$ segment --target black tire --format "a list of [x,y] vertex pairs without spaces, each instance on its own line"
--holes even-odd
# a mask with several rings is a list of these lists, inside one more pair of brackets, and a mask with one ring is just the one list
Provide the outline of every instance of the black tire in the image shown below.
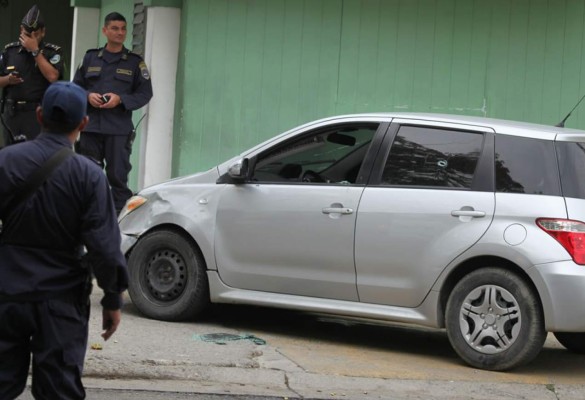
[[511,271],[494,267],[490,267],[473,271],[458,282],[453,289],[447,302],[446,315],[446,324],[448,336],[453,348],[464,361],[473,367],[488,370],[499,371],[508,370],[526,364],[534,359],[542,349],[546,336],[543,315],[540,304],[534,292],[521,277]]
[[192,320],[209,306],[209,287],[206,272],[205,263],[199,249],[177,232],[166,230],[150,232],[140,239],[132,250],[128,259],[129,277],[129,293],[133,303],[143,314],[150,318],[168,321],[177,321]]
[[580,354],[585,354],[585,332],[579,332],[575,333],[571,332],[554,332],[556,339],[568,350],[575,353]]

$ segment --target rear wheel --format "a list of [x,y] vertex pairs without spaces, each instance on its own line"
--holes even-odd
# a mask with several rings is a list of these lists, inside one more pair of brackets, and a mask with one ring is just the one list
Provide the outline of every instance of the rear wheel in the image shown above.
[[556,339],[567,349],[572,352],[580,354],[585,354],[585,332],[572,333],[570,332],[554,332]]
[[540,304],[532,290],[521,277],[510,271],[494,267],[473,271],[456,284],[448,300],[446,311],[446,322],[448,337],[454,349],[465,362],[474,367],[489,370],[506,370],[526,364],[536,357],[543,347],[546,336]]
[[128,263],[130,280],[129,285],[129,293],[133,303],[142,313],[151,318],[169,321],[178,321],[192,319],[203,311],[209,305],[209,289],[204,261],[198,249],[189,241],[179,233],[167,230],[151,232],[139,239],[129,256]]

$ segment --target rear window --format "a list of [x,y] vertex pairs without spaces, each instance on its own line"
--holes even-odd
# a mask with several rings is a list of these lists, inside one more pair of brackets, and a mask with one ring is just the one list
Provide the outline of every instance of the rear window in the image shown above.
[[504,192],[544,195],[561,195],[554,145],[552,141],[503,135],[495,138],[496,152],[495,158],[496,178],[496,192]]
[[566,197],[585,199],[585,143],[563,142],[557,142],[556,146],[557,150],[563,195]]
[[425,186],[447,188],[471,188],[476,169],[483,145],[483,135],[478,133],[412,126],[402,126],[398,132],[390,151],[381,179],[381,185],[394,185]]

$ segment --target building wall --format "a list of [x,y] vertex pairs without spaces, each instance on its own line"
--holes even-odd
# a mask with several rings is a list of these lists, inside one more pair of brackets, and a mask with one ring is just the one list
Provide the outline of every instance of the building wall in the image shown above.
[[[207,168],[265,139],[303,122],[335,114],[376,111],[406,111],[466,114],[556,124],[585,92],[585,53],[583,49],[585,0],[203,0],[183,0],[181,55],[178,80],[173,161],[173,175],[180,175]],[[578,109],[566,125],[585,129],[585,109]]]
[[[569,111],[585,91],[585,58],[584,45],[585,0],[207,0],[143,0],[146,7],[171,7],[180,10],[179,66],[176,75],[176,101],[172,142],[172,177],[208,168],[259,142],[296,125],[315,119],[336,114],[376,111],[407,111],[467,114],[555,124]],[[131,47],[133,0],[71,0],[71,6],[99,8],[99,28],[106,13],[116,10],[127,16],[129,30],[127,47]],[[133,165],[152,166],[154,160],[147,160],[141,141],[145,132],[140,132],[132,159]],[[567,121],[567,126],[585,129],[585,104]],[[131,173],[132,188],[138,189],[150,181],[137,174],[148,175],[136,168]],[[13,5],[26,3],[9,1],[11,14],[2,11],[2,21],[21,20]],[[96,45],[104,45],[100,30],[95,33]],[[149,135],[155,135],[156,127],[146,123]],[[156,70],[162,81],[168,72]],[[0,24],[8,36],[7,24]]]

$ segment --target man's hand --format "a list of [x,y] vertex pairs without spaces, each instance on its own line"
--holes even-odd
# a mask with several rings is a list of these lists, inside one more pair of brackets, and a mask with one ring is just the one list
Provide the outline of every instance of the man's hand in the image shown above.
[[11,74],[7,75],[8,79],[8,85],[16,85],[20,84],[25,81],[20,77],[20,75],[16,73],[9,73]]
[[19,40],[22,46],[29,52],[34,51],[38,51],[41,37],[41,30],[37,30],[29,34],[29,33],[24,32],[19,36]]
[[110,99],[106,102],[101,104],[99,107],[100,108],[108,109],[117,107],[121,102],[121,100],[120,96],[114,93],[105,93],[104,96],[106,96]]
[[103,309],[102,329],[105,329],[101,336],[107,341],[114,333],[117,329],[121,321],[121,310],[111,310]]

